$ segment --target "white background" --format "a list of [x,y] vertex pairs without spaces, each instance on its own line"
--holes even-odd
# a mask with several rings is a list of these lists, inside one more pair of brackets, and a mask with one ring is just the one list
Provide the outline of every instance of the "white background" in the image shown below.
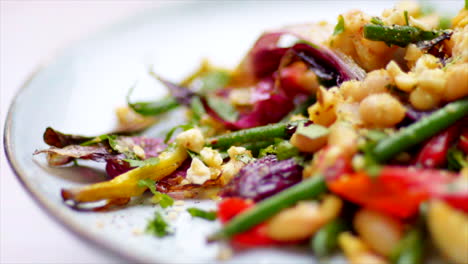
[[94,1],[89,0],[73,1],[41,1],[37,0],[31,1],[18,0],[14,1],[0,0],[0,63],[1,133],[0,222],[0,263],[107,263],[119,261],[112,257],[104,254],[100,250],[92,248],[78,239],[49,217],[38,206],[28,195],[14,175],[6,161],[3,149],[3,129],[9,105],[15,93],[38,66],[52,57],[64,47],[77,40],[85,37],[119,20],[149,8],[157,7],[161,1],[144,1],[116,0]]

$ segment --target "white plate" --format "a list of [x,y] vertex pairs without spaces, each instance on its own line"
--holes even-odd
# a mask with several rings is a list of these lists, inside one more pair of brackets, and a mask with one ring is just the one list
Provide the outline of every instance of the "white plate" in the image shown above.
[[[168,263],[208,263],[217,262],[218,244],[206,245],[205,236],[218,228],[218,224],[192,218],[185,210],[171,223],[175,228],[175,235],[163,239],[137,234],[145,228],[147,219],[151,218],[156,208],[150,205],[134,205],[121,210],[103,213],[86,213],[73,211],[62,203],[60,189],[104,179],[102,170],[72,167],[66,168],[47,168],[44,156],[32,157],[34,150],[48,147],[42,142],[42,134],[47,126],[69,133],[89,135],[101,134],[111,130],[115,125],[114,110],[117,106],[125,104],[125,96],[129,88],[137,81],[135,98],[155,98],[164,94],[165,90],[147,75],[148,65],[153,65],[155,71],[171,80],[178,81],[195,69],[202,58],[208,58],[216,64],[230,67],[235,66],[262,31],[289,24],[321,20],[336,21],[337,15],[351,8],[360,8],[371,14],[379,14],[382,9],[392,6],[391,1],[363,1],[352,4],[346,1],[247,2],[198,1],[186,3],[178,2],[155,10],[151,10],[110,28],[67,49],[47,66],[37,73],[20,91],[10,109],[5,130],[5,147],[11,165],[26,188],[44,209],[75,234],[130,261]],[[311,263],[313,258],[307,248],[291,247],[287,248],[257,249],[237,253],[228,263]],[[194,201],[201,208],[214,208],[215,204],[211,201],[198,203]]]

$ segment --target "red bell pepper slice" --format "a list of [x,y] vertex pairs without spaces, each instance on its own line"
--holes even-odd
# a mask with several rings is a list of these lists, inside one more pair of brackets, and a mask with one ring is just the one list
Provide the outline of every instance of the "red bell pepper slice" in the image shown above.
[[434,168],[441,167],[445,165],[447,161],[447,153],[451,145],[455,140],[459,134],[459,124],[456,124],[443,131],[430,139],[424,146],[418,155],[416,161],[416,165],[425,168]]
[[[235,235],[232,239],[232,243],[237,246],[242,247],[269,246],[267,245],[277,244],[278,242],[272,239],[267,235],[266,230],[266,223],[262,223],[243,233]],[[237,215],[255,205],[252,201],[239,198],[225,198],[218,206],[218,217],[222,223],[226,223]]]
[[[328,187],[333,192],[353,202],[372,209],[386,213],[399,218],[407,218],[416,215],[418,211],[420,203],[430,198],[438,198],[443,199],[455,207],[464,211],[468,212],[468,188],[463,188],[463,182],[458,183],[458,175],[437,170],[425,169],[420,169],[409,167],[385,166],[381,170],[378,176],[374,178],[371,177],[364,172],[359,172],[343,175],[333,180],[327,180]],[[458,186],[455,190],[452,185]]]

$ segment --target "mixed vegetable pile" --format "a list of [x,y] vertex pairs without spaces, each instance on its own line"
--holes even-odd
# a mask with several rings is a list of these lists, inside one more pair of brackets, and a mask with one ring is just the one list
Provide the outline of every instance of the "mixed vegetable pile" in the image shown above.
[[[35,153],[46,153],[50,165],[59,166],[82,160],[105,162],[109,181],[62,190],[63,201],[77,210],[103,210],[127,204],[132,197],[139,196],[148,190],[153,194],[151,201],[165,208],[173,205],[175,199],[220,199],[217,212],[194,208],[187,209],[192,216],[212,220],[219,219],[224,227],[208,237],[208,241],[225,240],[238,247],[255,247],[304,243],[308,241],[315,257],[326,258],[340,247],[351,263],[423,263],[426,250],[432,243],[448,261],[459,264],[468,262],[468,3],[451,21],[414,2],[402,2],[392,9],[385,10],[380,17],[371,17],[356,9],[340,15],[334,27],[326,22],[289,26],[262,34],[236,69],[231,71],[214,67],[206,62],[191,76],[177,85],[152,72],[153,76],[168,88],[170,95],[157,101],[133,102],[128,98],[128,106],[118,109],[119,127],[112,133],[94,137],[68,135],[47,127],[43,140],[52,147]],[[188,121],[169,130],[165,138],[155,138],[138,134],[159,121],[159,116],[176,109],[185,109]],[[162,210],[148,223],[147,232],[160,237],[170,234],[171,228]],[[87,206],[96,201],[106,201],[105,205]]]

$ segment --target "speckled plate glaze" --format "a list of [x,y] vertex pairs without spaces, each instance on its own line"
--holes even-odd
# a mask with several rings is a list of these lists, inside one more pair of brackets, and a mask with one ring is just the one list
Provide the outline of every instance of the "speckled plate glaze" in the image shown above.
[[[115,126],[114,108],[125,104],[125,96],[129,88],[136,83],[135,99],[160,97],[164,95],[165,89],[148,76],[148,66],[152,65],[155,71],[170,80],[178,81],[195,69],[203,58],[208,58],[217,65],[234,67],[263,30],[289,24],[322,20],[335,21],[338,14],[352,8],[359,8],[371,14],[379,14],[383,8],[392,7],[392,1],[362,1],[357,3],[325,1],[260,1],[256,2],[244,1],[201,1],[167,3],[160,8],[147,11],[63,50],[60,55],[38,71],[24,86],[17,95],[10,109],[5,128],[5,147],[10,164],[25,187],[43,209],[76,235],[131,262],[174,263],[218,263],[217,256],[220,244],[206,244],[205,237],[219,227],[219,224],[191,218],[184,207],[195,205],[207,209],[215,208],[214,201],[187,201],[176,219],[171,222],[175,230],[175,234],[162,240],[142,233],[148,220],[158,208],[135,200],[132,205],[119,210],[101,213],[76,212],[61,202],[60,189],[105,180],[102,168],[83,162],[80,167],[48,168],[44,156],[32,157],[33,150],[47,148],[41,138],[46,127],[50,126],[67,133],[96,135],[108,132]],[[313,263],[313,256],[306,247],[282,247],[250,250],[235,252],[234,257],[224,263]],[[162,127],[171,126],[178,116],[175,112],[160,122]],[[159,133],[157,129],[149,133],[156,137]],[[336,262],[343,262],[337,257]]]

